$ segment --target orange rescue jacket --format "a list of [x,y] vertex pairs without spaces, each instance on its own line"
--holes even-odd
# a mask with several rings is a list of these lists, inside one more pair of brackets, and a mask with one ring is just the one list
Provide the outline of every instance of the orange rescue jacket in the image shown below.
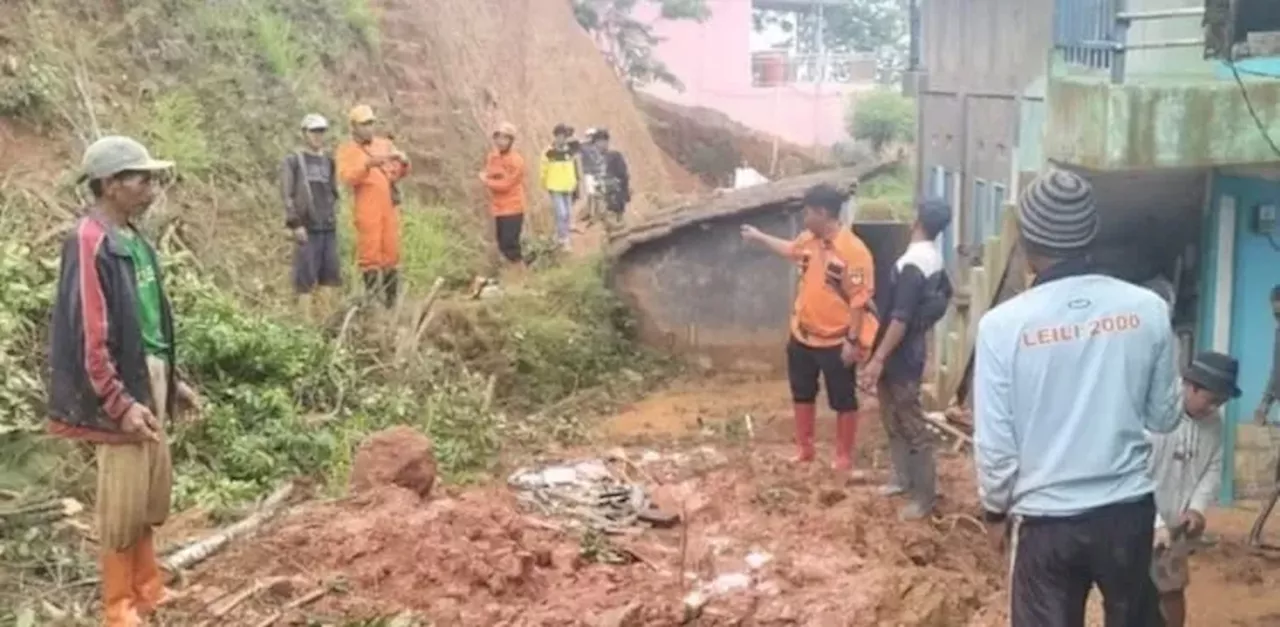
[[[791,255],[798,265],[800,274],[791,323],[792,334],[801,343],[815,347],[839,346],[846,338],[855,339],[859,349],[869,350],[878,330],[878,321],[870,309],[874,288],[874,261],[866,244],[849,231],[843,229],[830,240],[823,240],[806,231],[793,241]],[[849,328],[855,321],[859,328]]]
[[339,147],[335,156],[337,175],[341,182],[353,188],[355,213],[394,210],[392,198],[392,184],[406,176],[410,168],[407,161],[391,160],[376,168],[368,166],[369,159],[374,156],[390,156],[397,150],[392,142],[387,138],[376,137],[364,146],[353,140],[344,141]]
[[487,155],[484,171],[485,183],[491,195],[491,212],[493,216],[498,217],[523,214],[525,209],[524,181],[525,175],[525,161],[513,148],[504,153],[495,149]]

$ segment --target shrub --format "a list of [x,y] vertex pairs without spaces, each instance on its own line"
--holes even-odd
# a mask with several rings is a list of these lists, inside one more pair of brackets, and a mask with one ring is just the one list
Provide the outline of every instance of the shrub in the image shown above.
[[916,112],[914,101],[896,92],[885,89],[880,89],[866,95],[856,96],[851,102],[846,121],[846,127],[850,135],[857,139],[869,142],[873,150],[878,153],[888,144],[898,142],[909,142],[914,140]]

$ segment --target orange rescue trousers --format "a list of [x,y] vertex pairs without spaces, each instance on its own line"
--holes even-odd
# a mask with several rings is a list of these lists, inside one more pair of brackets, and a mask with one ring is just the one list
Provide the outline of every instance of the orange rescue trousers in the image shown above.
[[382,271],[396,269],[400,261],[400,228],[398,210],[388,203],[357,205],[355,211],[356,242],[358,267],[362,272],[375,270]]

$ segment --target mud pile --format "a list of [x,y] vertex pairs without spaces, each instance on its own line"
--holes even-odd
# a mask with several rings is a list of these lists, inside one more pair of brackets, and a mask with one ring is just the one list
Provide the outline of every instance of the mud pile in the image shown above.
[[356,454],[351,473],[350,484],[352,493],[363,493],[382,486],[394,485],[410,491],[422,498],[429,496],[437,476],[437,467],[431,442],[425,435],[407,426],[399,426],[370,435],[361,445]]
[[[677,166],[700,178],[705,185],[712,187],[732,187],[734,171],[744,163],[765,175],[777,178],[799,175],[821,169],[830,165],[817,157],[813,151],[753,130],[712,109],[674,104],[649,95],[638,94],[636,101],[649,124],[654,140]],[[774,151],[775,142],[777,146],[776,164]]]
[[[413,610],[438,624],[668,626],[696,613],[700,625],[839,625],[966,626],[1001,584],[1001,559],[983,543],[980,531],[961,521],[954,507],[932,524],[897,523],[896,504],[874,497],[872,486],[845,486],[822,469],[793,469],[778,452],[730,455],[715,465],[676,463],[665,457],[641,464],[661,485],[653,489],[654,500],[681,512],[687,527],[602,539],[558,530],[558,523],[525,515],[503,487],[476,489],[423,502],[414,492],[390,485],[336,502],[312,505],[286,518],[259,538],[215,560],[195,581],[203,587],[235,589],[242,581],[284,575],[326,582],[342,576],[348,592],[322,598],[314,609],[328,616],[366,616]],[[622,566],[591,560],[602,542],[636,559]],[[967,475],[965,460],[947,460],[944,479]],[[246,604],[243,621],[270,609]]]

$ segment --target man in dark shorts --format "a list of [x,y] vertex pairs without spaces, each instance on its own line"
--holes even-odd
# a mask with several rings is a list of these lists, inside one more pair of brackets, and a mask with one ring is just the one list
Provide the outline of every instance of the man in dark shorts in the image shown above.
[[[281,186],[286,216],[286,225],[295,243],[292,266],[292,281],[300,308],[310,318],[326,314],[331,305],[329,295],[342,285],[336,228],[336,208],[338,197],[335,162],[326,150],[327,121],[320,115],[310,114],[304,117],[301,128],[305,147],[283,158],[281,169]],[[324,302],[316,303],[312,296],[317,286],[330,289],[322,290]]]
[[788,374],[793,402],[798,463],[814,459],[814,430],[819,378],[825,383],[828,403],[836,413],[836,452],[833,468],[841,472],[852,472],[852,456],[856,438],[858,403],[853,365],[869,347],[867,325],[874,324],[874,316],[864,315],[874,292],[874,267],[871,253],[863,242],[840,224],[840,211],[847,196],[829,185],[816,185],[804,194],[804,231],[792,241],[768,235],[749,225],[742,227],[742,237],[797,263],[800,275],[790,326],[791,333],[787,349]]
[[1143,430],[1164,434],[1178,426],[1183,410],[1168,304],[1151,290],[1099,273],[1089,254],[1100,227],[1090,184],[1074,172],[1053,169],[1034,180],[1018,198],[1020,245],[1036,278],[1032,287],[983,315],[976,335],[974,383],[975,451],[979,498],[993,537],[1011,536],[1011,623],[1013,627],[1084,627],[1087,596],[1095,585],[1102,591],[1107,627],[1154,627],[1163,625],[1157,591],[1150,575],[1156,513],[1155,486],[1148,473],[1150,445]]

